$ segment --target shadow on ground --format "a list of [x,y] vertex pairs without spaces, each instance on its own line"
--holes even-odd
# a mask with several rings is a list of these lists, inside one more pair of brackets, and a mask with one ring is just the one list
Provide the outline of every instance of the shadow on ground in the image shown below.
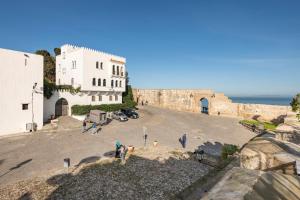
[[[190,154],[179,152],[168,152],[167,156],[161,154],[156,152],[149,157],[148,152],[143,150],[142,154],[133,154],[129,156],[125,164],[122,164],[119,159],[109,158],[102,160],[97,163],[89,164],[81,168],[76,168],[74,173],[67,173],[54,176],[41,182],[26,182],[17,189],[13,187],[0,188],[0,198],[17,199],[112,199],[168,199],[209,172],[211,167],[200,163]],[[89,157],[82,160],[78,166],[100,159],[97,157]],[[156,151],[151,149],[152,153]],[[107,154],[111,154],[109,151]]]
[[[4,173],[0,175],[0,178],[8,174],[14,170],[15,170],[32,161],[32,159],[27,159],[29,160],[26,160],[20,163],[15,166],[10,168],[9,170]],[[3,160],[1,160],[0,163],[0,165],[5,161]]]

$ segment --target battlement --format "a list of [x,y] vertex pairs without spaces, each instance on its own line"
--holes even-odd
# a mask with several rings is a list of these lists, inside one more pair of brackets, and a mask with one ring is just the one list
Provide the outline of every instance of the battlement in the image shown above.
[[76,45],[65,44],[61,46],[61,51],[63,52],[70,53],[76,51],[80,49],[84,49],[83,50],[96,53],[101,54],[101,56],[108,57],[109,57],[113,60],[116,60],[123,63],[126,63],[126,58],[119,56],[107,53],[93,49],[85,47],[76,46]]

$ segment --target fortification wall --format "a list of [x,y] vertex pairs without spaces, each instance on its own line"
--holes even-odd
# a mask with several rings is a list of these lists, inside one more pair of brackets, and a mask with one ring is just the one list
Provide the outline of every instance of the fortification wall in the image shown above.
[[246,104],[234,103],[226,96],[222,93],[216,93],[211,90],[184,90],[162,89],[133,89],[133,93],[134,99],[137,103],[142,104],[147,104],[180,111],[197,112],[201,112],[201,108],[200,99],[205,98],[209,101],[208,108],[208,115],[217,115],[224,116],[246,118],[244,119],[257,118],[268,121],[275,120],[282,120],[287,114],[291,112],[291,107],[289,106],[266,105],[260,104]]

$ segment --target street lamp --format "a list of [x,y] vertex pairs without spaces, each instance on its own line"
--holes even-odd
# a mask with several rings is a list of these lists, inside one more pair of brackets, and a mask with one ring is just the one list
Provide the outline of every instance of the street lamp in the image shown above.
[[32,107],[31,105],[32,109],[32,119],[31,130],[33,133],[34,129],[34,111],[33,107],[34,103],[33,105],[34,99],[33,100],[34,96],[34,93],[36,93],[36,90],[35,90],[37,86],[37,85],[36,81],[33,86],[32,93]]

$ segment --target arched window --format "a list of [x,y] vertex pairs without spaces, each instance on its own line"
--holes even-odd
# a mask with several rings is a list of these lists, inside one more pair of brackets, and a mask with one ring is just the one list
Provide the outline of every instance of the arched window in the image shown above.
[[114,82],[115,81],[111,80],[111,85],[112,89],[114,86]]
[[106,79],[103,79],[103,85],[105,88],[106,84]]
[[93,86],[96,86],[96,78],[93,78],[92,83]]
[[119,83],[119,87],[122,87],[122,81],[120,79]]
[[98,86],[101,86],[101,79],[99,77],[98,82]]
[[117,66],[117,75],[119,75],[119,66]]
[[116,79],[115,83],[115,87],[118,87],[118,81]]
[[97,60],[96,65],[97,70],[99,67],[99,62]]

